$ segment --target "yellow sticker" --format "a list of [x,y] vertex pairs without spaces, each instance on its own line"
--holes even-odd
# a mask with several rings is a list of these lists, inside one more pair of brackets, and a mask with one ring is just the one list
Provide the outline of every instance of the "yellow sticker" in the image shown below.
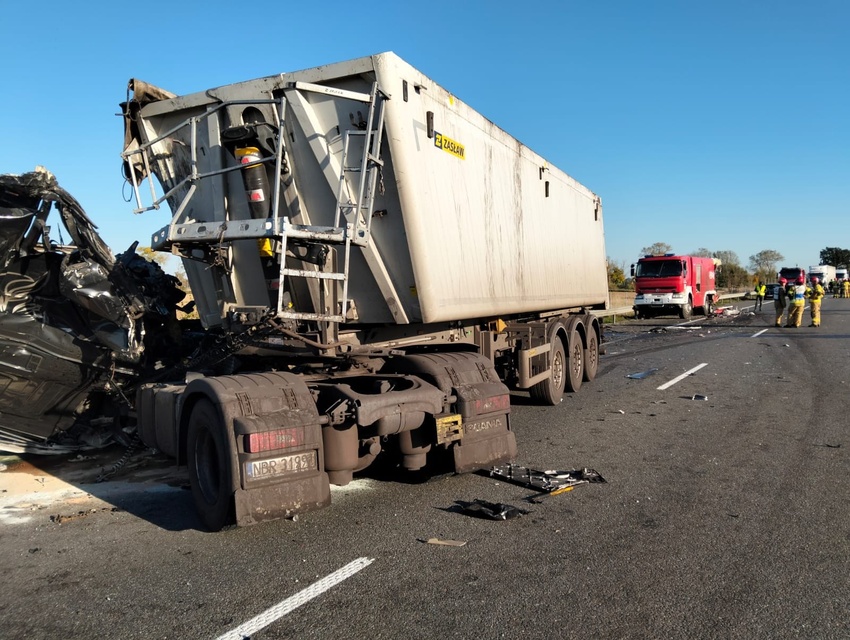
[[439,133],[435,132],[435,146],[461,159],[465,159],[465,148],[462,144]]

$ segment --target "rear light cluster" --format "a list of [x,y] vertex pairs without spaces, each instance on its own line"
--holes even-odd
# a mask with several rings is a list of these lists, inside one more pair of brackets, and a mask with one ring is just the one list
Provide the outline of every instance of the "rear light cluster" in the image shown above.
[[244,436],[244,448],[246,453],[256,453],[295,447],[303,445],[304,441],[304,429],[300,427],[295,428],[287,428],[264,432],[248,434]]

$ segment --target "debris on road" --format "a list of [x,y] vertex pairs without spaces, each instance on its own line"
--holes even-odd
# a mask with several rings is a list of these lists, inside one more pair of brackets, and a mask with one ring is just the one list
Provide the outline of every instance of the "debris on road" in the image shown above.
[[588,483],[603,483],[607,481],[597,472],[588,468],[566,471],[549,470],[541,471],[513,464],[492,467],[489,472],[490,476],[515,484],[550,494],[564,487]]
[[659,370],[657,368],[652,368],[642,372],[630,374],[626,375],[626,378],[631,379],[643,379],[652,375]]
[[692,400],[698,400],[707,401],[708,397],[704,395],[698,394],[694,394],[691,399]]
[[468,543],[465,541],[454,540],[446,539],[431,538],[418,540],[428,544],[442,546],[461,547],[466,545]]
[[455,507],[461,512],[470,516],[493,520],[503,520],[512,519],[528,513],[528,511],[503,503],[494,503],[479,499],[477,499],[472,502],[456,501]]

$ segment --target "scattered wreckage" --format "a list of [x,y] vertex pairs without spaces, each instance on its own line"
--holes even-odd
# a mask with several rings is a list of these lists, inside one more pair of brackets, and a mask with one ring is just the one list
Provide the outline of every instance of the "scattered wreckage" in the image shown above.
[[[57,184],[55,177],[43,168],[21,175],[0,175],[0,406],[0,450],[15,453],[61,453],[104,444],[103,431],[120,433],[131,404],[129,398],[140,381],[154,377],[158,370],[174,365],[181,352],[181,334],[176,315],[178,303],[185,297],[176,278],[136,253],[134,246],[114,257],[79,203]],[[74,434],[67,430],[76,425]]]

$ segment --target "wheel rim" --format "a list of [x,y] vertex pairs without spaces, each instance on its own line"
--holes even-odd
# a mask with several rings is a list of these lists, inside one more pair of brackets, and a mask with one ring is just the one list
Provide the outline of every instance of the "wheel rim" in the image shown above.
[[598,342],[594,339],[589,341],[590,343],[587,352],[588,359],[587,366],[594,370],[598,361]]
[[572,346],[573,356],[571,364],[572,368],[573,379],[580,379],[583,372],[583,363],[582,359],[583,353],[583,348],[579,340],[576,340]]
[[564,384],[564,366],[563,355],[560,350],[556,350],[551,367],[551,379],[554,390],[561,389]]

